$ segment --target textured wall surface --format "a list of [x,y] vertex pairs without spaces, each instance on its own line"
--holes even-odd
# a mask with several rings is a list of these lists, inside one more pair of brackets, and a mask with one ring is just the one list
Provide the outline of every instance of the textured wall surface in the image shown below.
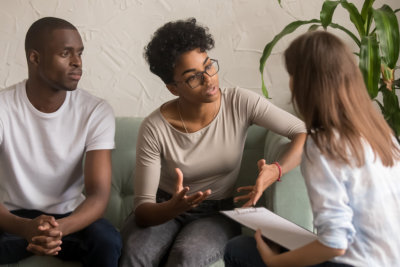
[[[216,46],[209,54],[220,61],[220,83],[221,87],[238,86],[260,93],[259,59],[265,44],[286,25],[296,19],[305,19],[318,18],[323,0],[282,0],[282,7],[274,0],[54,0],[0,0],[0,88],[4,88],[27,77],[27,70],[24,52],[24,40],[27,29],[36,19],[46,16],[54,16],[63,18],[76,25],[82,36],[85,47],[83,58],[84,74],[79,86],[108,101],[113,106],[116,116],[145,116],[164,102],[173,97],[167,90],[161,80],[150,72],[143,58],[143,48],[150,39],[152,34],[158,27],[171,20],[195,17],[202,24],[208,26],[216,41]],[[268,62],[265,71],[266,82],[269,89],[272,102],[287,110],[293,111],[289,101],[288,77],[285,71],[282,58],[282,53],[289,43],[299,34],[306,31],[308,27],[304,26],[279,42]],[[333,20],[345,26],[350,26],[348,14],[339,6]],[[377,0],[374,6],[379,8],[384,2],[395,8],[400,8],[399,0]],[[341,33],[333,31],[344,38],[347,43],[353,47],[352,41]],[[355,0],[356,6],[360,7],[363,1]]]

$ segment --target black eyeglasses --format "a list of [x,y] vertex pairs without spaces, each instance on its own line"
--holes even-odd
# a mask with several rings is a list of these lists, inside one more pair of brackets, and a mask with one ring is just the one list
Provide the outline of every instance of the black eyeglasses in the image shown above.
[[[204,80],[204,74],[206,74],[210,77],[211,77],[218,73],[219,69],[218,60],[212,59],[210,59],[210,64],[206,65],[205,70],[201,72],[198,72],[186,79],[184,82],[185,82],[193,89],[197,87],[202,84],[203,84]],[[183,81],[174,81],[177,82],[183,82]]]

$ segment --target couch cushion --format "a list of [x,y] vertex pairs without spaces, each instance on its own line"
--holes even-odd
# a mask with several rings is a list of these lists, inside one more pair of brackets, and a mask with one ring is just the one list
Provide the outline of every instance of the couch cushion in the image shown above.
[[139,127],[143,119],[142,118],[119,117],[121,118],[116,118],[116,128],[115,139],[116,147],[112,152],[112,185],[109,203],[104,217],[106,217],[113,225],[119,229],[124,220],[132,210],[133,206],[133,175],[135,167],[136,149],[136,143]]

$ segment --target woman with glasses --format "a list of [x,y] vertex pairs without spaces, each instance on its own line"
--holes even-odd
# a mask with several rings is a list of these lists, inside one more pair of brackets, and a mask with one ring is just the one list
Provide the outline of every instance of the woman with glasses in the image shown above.
[[238,189],[245,193],[234,200],[246,200],[245,206],[254,205],[267,187],[299,163],[305,138],[305,128],[303,122],[290,114],[274,106],[263,97],[250,91],[238,88],[220,89],[218,77],[219,66],[217,60],[210,58],[207,52],[214,47],[214,41],[207,28],[197,25],[195,19],[170,22],[158,29],[145,49],[145,57],[150,66],[150,70],[162,79],[168,90],[177,98],[165,103],[146,118],[142,123],[138,137],[135,175],[134,182],[134,211],[122,227],[121,234],[124,240],[124,248],[120,262],[120,266],[156,266],[164,264],[168,266],[208,266],[222,257],[224,247],[228,240],[240,233],[240,226],[224,216],[219,214],[219,210],[234,209],[233,193],[238,174],[248,127],[252,124],[256,124],[288,137],[292,140],[290,147],[278,161],[268,165],[262,158],[258,163],[259,175],[255,184]]

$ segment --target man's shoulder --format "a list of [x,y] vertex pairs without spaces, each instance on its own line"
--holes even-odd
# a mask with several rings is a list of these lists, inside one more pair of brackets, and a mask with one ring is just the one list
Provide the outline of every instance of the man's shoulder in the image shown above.
[[70,95],[72,104],[73,105],[79,108],[85,109],[90,112],[94,111],[94,110],[99,108],[107,110],[112,112],[112,109],[109,103],[105,100],[99,97],[94,95],[87,91],[79,88],[78,88],[74,91],[72,91]]
[[102,99],[83,89],[79,88],[77,88],[77,89],[71,92],[71,97],[76,101],[81,101],[85,102],[89,101],[89,103],[97,103],[104,102],[106,101]]
[[15,84],[3,89],[0,89],[0,109],[4,109],[7,108],[7,107],[18,99],[18,90],[24,85],[25,81],[23,81],[16,84]]
[[0,90],[0,99],[5,99],[14,96],[17,91],[17,89],[21,87],[23,85],[24,81],[12,85],[3,89],[2,87]]

